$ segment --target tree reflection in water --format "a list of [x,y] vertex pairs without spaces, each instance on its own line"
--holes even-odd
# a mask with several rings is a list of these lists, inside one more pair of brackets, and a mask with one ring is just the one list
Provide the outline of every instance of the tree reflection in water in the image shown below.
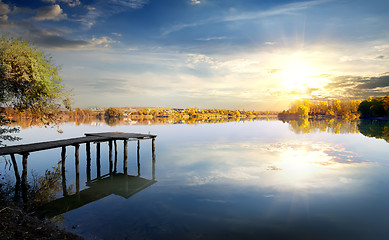
[[[54,200],[60,196],[62,192],[62,188],[63,186],[61,178],[62,178],[61,166],[61,162],[59,162],[57,167],[53,167],[52,170],[46,170],[44,175],[40,177],[34,177],[34,181],[30,188],[28,199],[30,199],[29,203],[31,208],[35,208]],[[67,188],[66,191],[68,194],[72,194],[74,186],[73,184]]]
[[[22,192],[20,191],[22,182],[21,184],[18,180],[15,184],[12,180],[10,175],[6,175],[7,179],[3,183],[1,186],[1,191],[3,196],[7,196],[14,199],[13,200],[16,205],[22,206],[28,211],[32,211],[36,208],[57,198],[61,195],[62,191],[61,166],[61,162],[59,162],[57,166],[52,168],[52,170],[46,170],[43,176],[37,176],[33,173],[32,181],[28,182],[25,187],[27,191],[26,192],[26,196],[22,196]],[[74,184],[73,184],[67,188],[67,193],[73,193]]]
[[301,118],[297,119],[291,119],[283,120],[281,121],[289,123],[292,131],[298,134],[302,133],[319,132],[327,132],[335,134],[359,133],[358,124],[359,120],[339,119],[333,119],[335,118],[329,119],[317,120],[305,118]]
[[358,126],[360,133],[361,133],[366,136],[381,139],[383,139],[389,142],[389,121],[381,120],[361,120]]
[[304,118],[294,119],[283,120],[281,121],[286,122],[290,125],[290,129],[294,132],[298,134],[304,133],[319,132],[327,132],[335,134],[349,134],[360,133],[368,137],[372,137],[385,140],[389,142],[389,120],[359,120],[337,119],[316,120],[312,119]]

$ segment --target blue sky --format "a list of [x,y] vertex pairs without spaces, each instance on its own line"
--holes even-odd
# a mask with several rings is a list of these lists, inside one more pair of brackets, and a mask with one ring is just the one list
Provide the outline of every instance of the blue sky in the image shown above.
[[72,0],[11,1],[2,0],[0,4],[0,30],[3,35],[23,38],[32,42],[53,57],[54,62],[62,67],[60,74],[66,86],[73,89],[75,107],[140,106],[219,108],[257,110],[281,110],[287,108],[292,101],[303,98],[317,100],[323,100],[336,98],[359,99],[389,94],[389,7],[389,0],[314,0],[310,1],[230,0]]

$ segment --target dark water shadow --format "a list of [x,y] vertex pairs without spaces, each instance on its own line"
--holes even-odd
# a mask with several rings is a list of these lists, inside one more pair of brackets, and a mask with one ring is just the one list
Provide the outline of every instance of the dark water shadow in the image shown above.
[[383,139],[388,142],[389,142],[389,121],[385,120],[360,120],[360,123],[358,124],[358,128],[361,134],[362,134],[368,137],[373,137],[379,139]]
[[301,134],[315,132],[327,132],[335,134],[355,134],[359,133],[364,135],[368,137],[373,137],[379,139],[383,139],[389,142],[389,120],[370,120],[363,119],[359,120],[337,119],[333,119],[317,120],[305,118],[300,118],[298,119],[292,119],[282,120],[290,125],[290,129],[297,134]]
[[121,173],[115,173],[117,174],[108,175],[94,179],[86,183],[87,188],[75,194],[65,196],[42,205],[35,209],[38,216],[51,218],[67,212],[81,207],[90,203],[101,199],[113,194],[127,199],[130,197],[156,183],[157,181],[153,180],[149,180],[141,177],[128,175]]

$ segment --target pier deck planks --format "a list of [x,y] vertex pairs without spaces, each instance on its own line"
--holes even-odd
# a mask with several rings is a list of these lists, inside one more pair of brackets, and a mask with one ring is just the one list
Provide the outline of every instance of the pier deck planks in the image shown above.
[[103,133],[87,133],[85,137],[72,138],[68,139],[59,140],[42,142],[28,144],[9,146],[0,148],[0,155],[17,154],[23,154],[38,151],[67,146],[75,145],[90,142],[98,142],[114,140],[124,140],[133,138],[134,139],[146,139],[155,138],[157,135],[143,134],[134,133],[112,132],[107,132]]
[[84,135],[89,136],[94,136],[112,138],[114,141],[115,139],[120,140],[124,140],[133,138],[134,139],[147,139],[154,138],[157,136],[155,135],[145,134],[133,133],[115,132],[104,132],[102,133],[87,133]]

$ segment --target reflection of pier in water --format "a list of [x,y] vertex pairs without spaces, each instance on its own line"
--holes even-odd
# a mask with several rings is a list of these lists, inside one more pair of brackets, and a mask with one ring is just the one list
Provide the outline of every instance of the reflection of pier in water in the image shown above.
[[154,178],[150,180],[137,176],[133,176],[120,173],[112,173],[90,181],[86,184],[89,188],[83,190],[75,194],[65,196],[59,199],[54,200],[40,207],[36,211],[42,216],[49,217],[53,217],[67,212],[106,197],[113,194],[126,198],[128,198],[152,185],[156,182]]
[[[95,133],[85,134],[85,137],[76,138],[45,142],[12,146],[0,148],[0,155],[10,155],[14,170],[16,181],[16,190],[15,194],[16,196],[21,182],[23,202],[27,204],[27,160],[30,152],[32,152],[61,147],[61,167],[63,198],[55,200],[45,205],[43,209],[45,209],[44,214],[48,216],[54,216],[79,207],[105,197],[109,195],[114,194],[127,198],[155,183],[155,141],[156,135],[131,133],[113,132],[108,132],[104,133]],[[140,177],[140,140],[152,139],[152,180],[145,179]],[[72,195],[68,195],[66,184],[66,171],[65,167],[66,155],[66,146],[75,146],[75,152],[76,188],[76,194]],[[130,140],[137,141],[137,156],[138,176],[132,176],[127,174],[127,160],[128,156],[127,145]],[[81,143],[86,143],[86,165],[87,183],[88,189],[80,191],[79,154],[79,147]],[[101,142],[108,142],[109,148],[109,173],[103,176],[101,175],[100,148]],[[118,159],[117,148],[117,140],[123,140],[124,147],[123,158],[123,174],[117,172],[117,163]],[[92,180],[91,177],[91,142],[96,143],[96,164],[97,178]],[[22,154],[22,178],[20,178],[16,161],[15,154]],[[113,162],[113,150],[115,154]]]

